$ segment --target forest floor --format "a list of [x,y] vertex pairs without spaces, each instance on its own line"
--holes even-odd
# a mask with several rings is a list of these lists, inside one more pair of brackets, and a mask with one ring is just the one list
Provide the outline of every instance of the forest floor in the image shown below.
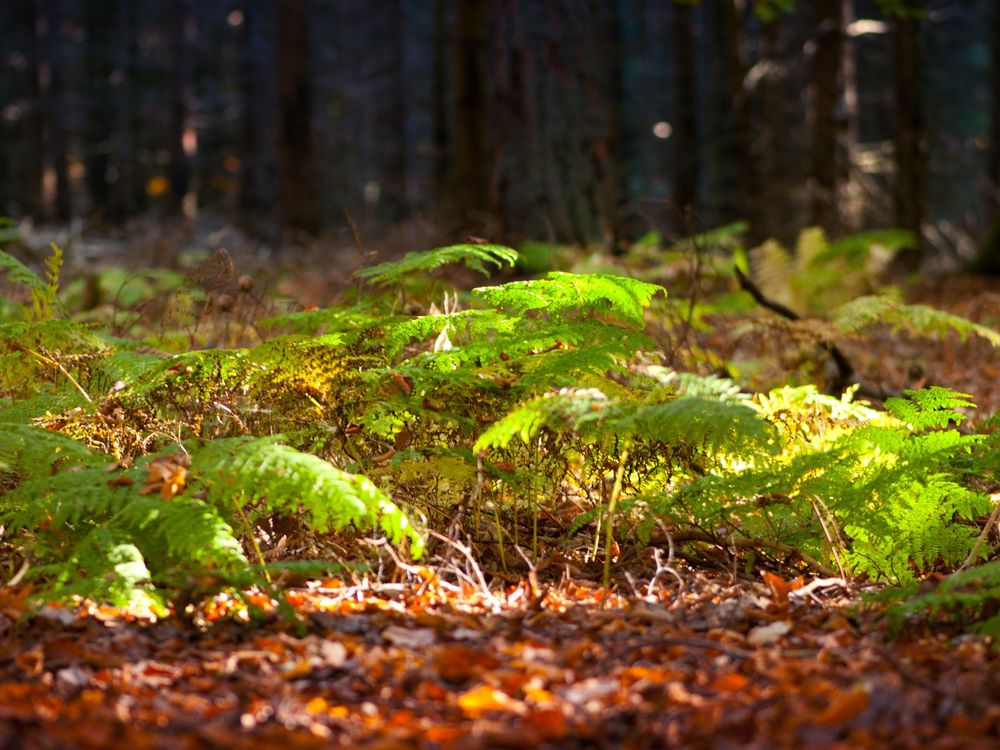
[[831,581],[795,590],[775,577],[767,585],[681,570],[685,588],[663,587],[670,593],[607,597],[592,583],[567,581],[538,589],[527,582],[498,591],[454,591],[429,572],[421,583],[365,587],[332,582],[287,592],[301,617],[298,628],[282,618],[245,625],[223,615],[210,625],[175,619],[152,624],[132,623],[105,609],[77,614],[51,607],[21,627],[22,602],[8,590],[0,603],[0,748],[315,748],[345,746],[375,748],[798,748],[994,748],[1000,745],[1000,657],[982,639],[907,627],[894,638],[877,612],[853,609],[856,594]]
[[[26,586],[0,588],[0,748],[315,748],[345,746],[375,748],[882,748],[1000,748],[1000,651],[982,638],[908,621],[896,632],[878,607],[862,606],[862,591],[838,579],[785,580],[768,572],[763,581],[725,572],[676,565],[674,574],[652,580],[648,560],[606,595],[594,574],[578,571],[545,581],[496,577],[489,588],[458,584],[442,570],[415,567],[394,582],[324,581],[285,591],[298,617],[272,615],[246,623],[235,603],[217,597],[193,617],[141,623],[106,608],[50,608],[26,617]],[[887,334],[875,343],[847,349],[866,378],[898,389],[936,383],[971,393],[985,415],[1000,408],[1000,356],[979,341],[917,342]],[[994,325],[1000,318],[1000,294],[980,279],[952,279],[911,289],[910,301],[929,303]]]

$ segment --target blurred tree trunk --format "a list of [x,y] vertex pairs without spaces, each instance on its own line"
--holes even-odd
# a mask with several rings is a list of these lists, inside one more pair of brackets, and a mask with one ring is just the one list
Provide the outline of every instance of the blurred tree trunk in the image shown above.
[[278,132],[279,192],[279,216],[283,228],[315,235],[321,228],[319,193],[312,118],[313,88],[310,69],[307,0],[278,0],[278,81],[279,103]]
[[180,214],[190,208],[191,168],[189,157],[195,146],[190,120],[190,109],[194,22],[188,0],[171,0],[171,36],[172,58],[170,94],[169,146],[170,154],[170,187],[168,208],[171,214]]
[[118,92],[116,103],[115,164],[118,171],[112,203],[112,216],[118,220],[131,217],[146,206],[146,195],[138,164],[136,115],[138,108],[135,64],[138,57],[138,40],[139,34],[136,4],[128,0],[120,3],[118,17],[117,61],[114,87]]
[[261,52],[259,8],[257,2],[245,2],[243,6],[243,22],[239,30],[239,41],[240,55],[237,71],[237,85],[240,101],[238,148],[240,164],[237,205],[242,220],[252,226],[256,224],[263,206],[261,185],[262,181],[261,158],[263,143],[260,130],[259,113],[260,104],[264,99],[257,62]]
[[408,213],[408,168],[407,149],[408,145],[407,118],[408,85],[405,66],[405,31],[407,27],[402,0],[392,0],[384,5],[383,10],[388,37],[385,41],[386,67],[390,81],[386,89],[389,93],[381,119],[384,124],[386,133],[385,146],[387,150],[382,195],[386,204],[384,215],[391,223],[406,220]]
[[839,106],[840,102],[840,79],[842,70],[844,29],[842,0],[815,0],[813,5],[815,22],[815,50],[812,71],[812,126],[810,192],[810,223],[822,227],[830,236],[839,233],[840,223],[837,198],[838,180],[838,155],[840,140]]
[[787,189],[787,180],[784,159],[786,153],[785,142],[785,100],[782,89],[787,62],[784,58],[781,42],[781,21],[771,20],[762,24],[761,55],[762,77],[760,83],[760,118],[759,165],[760,184],[758,213],[759,219],[758,235],[765,238],[779,238],[789,222],[784,194]]
[[758,191],[757,169],[751,149],[751,122],[748,91],[744,88],[748,68],[744,29],[746,6],[742,3],[727,1],[722,3],[722,13],[719,23],[720,40],[724,58],[725,84],[730,107],[724,133],[724,142],[721,155],[725,163],[724,168],[729,177],[720,205],[723,221],[744,220],[748,222],[751,239],[759,233],[756,195]]
[[434,157],[432,178],[433,190],[438,202],[447,192],[448,169],[447,152],[448,139],[447,74],[447,52],[450,48],[447,32],[447,15],[446,0],[434,0],[433,12],[434,30],[432,73],[432,141]]
[[611,254],[623,254],[627,249],[627,238],[622,230],[627,201],[627,173],[628,165],[625,150],[627,125],[626,121],[625,62],[621,9],[618,3],[598,4],[598,21],[603,32],[600,37],[600,85],[591,87],[589,102],[596,112],[603,113],[601,132],[595,140],[593,155],[600,190],[599,209],[603,243]]
[[449,191],[455,222],[464,229],[482,229],[484,215],[488,209],[488,162],[486,148],[486,80],[485,57],[486,17],[484,0],[455,0],[451,54],[452,121],[448,131],[450,150],[448,162],[450,170]]
[[850,232],[856,232],[863,229],[863,214],[864,202],[857,169],[857,148],[860,138],[860,116],[857,71],[857,43],[853,35],[846,32],[855,21],[854,0],[842,0],[843,48],[842,73],[842,104],[844,115],[843,159],[839,179],[840,210],[839,217],[844,229]]
[[991,46],[990,96],[989,109],[989,151],[987,163],[987,216],[991,222],[991,226],[971,266],[971,271],[989,275],[1000,275],[1000,6],[993,4],[992,11],[990,40]]
[[41,44],[37,0],[19,0],[15,14],[16,28],[24,58],[24,67],[21,73],[21,99],[23,103],[19,131],[20,150],[16,196],[22,215],[41,219],[45,213],[43,185],[45,161],[45,143],[44,138],[45,118],[40,75]]
[[112,201],[112,184],[109,180],[115,134],[115,105],[112,86],[115,82],[115,48],[113,44],[117,35],[117,26],[122,16],[118,0],[87,0],[85,7],[86,44],[84,48],[87,79],[86,100],[89,104],[85,131],[84,156],[86,184],[94,215],[103,218],[109,218],[113,212]]
[[46,46],[46,63],[42,78],[45,103],[45,129],[47,144],[47,164],[54,177],[54,193],[51,214],[58,222],[68,222],[72,216],[71,189],[68,170],[68,145],[67,116],[65,100],[65,77],[62,35],[63,16],[61,0],[45,0],[43,29]]
[[[673,176],[673,204],[684,215],[689,211],[696,211],[698,206],[697,192],[700,169],[699,146],[697,126],[697,89],[696,85],[694,9],[688,2],[673,2],[673,38],[675,106],[673,140],[674,165],[672,170]],[[684,218],[682,224],[690,223]],[[687,230],[688,226],[683,226],[682,231]]]
[[[893,138],[895,163],[894,214],[896,225],[913,232],[919,244],[922,234],[926,161],[924,138],[923,88],[920,42],[920,20],[910,15],[893,20],[894,58],[894,99],[895,117]],[[916,12],[921,8],[922,0],[911,0],[909,7]],[[920,260],[913,254],[914,262]]]

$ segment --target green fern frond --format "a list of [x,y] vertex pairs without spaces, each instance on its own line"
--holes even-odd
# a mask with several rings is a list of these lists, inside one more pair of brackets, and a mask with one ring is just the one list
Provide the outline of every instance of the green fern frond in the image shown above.
[[711,230],[684,238],[673,244],[669,250],[683,252],[724,249],[728,249],[738,246],[740,237],[747,232],[749,225],[741,221],[722,226]]
[[403,511],[366,478],[339,470],[323,459],[279,443],[276,438],[242,439],[216,439],[192,454],[192,470],[207,487],[209,499],[224,507],[243,498],[261,500],[270,510],[307,514],[310,527],[320,532],[341,529],[351,523],[365,529],[379,524],[395,544],[409,538],[411,553],[419,557],[424,545],[424,537],[411,523]]
[[996,347],[1000,345],[1000,333],[986,326],[981,325],[960,316],[942,311],[923,305],[906,305],[887,295],[872,295],[857,298],[835,309],[832,313],[832,320],[838,329],[846,333],[861,331],[874,325],[889,325],[892,330],[927,336],[940,333],[955,332],[964,342],[970,334],[984,338]]
[[605,394],[595,389],[565,389],[537,397],[519,407],[492,425],[478,438],[472,449],[477,453],[493,448],[506,448],[515,438],[529,446],[543,428],[560,431],[576,431],[584,421],[592,420],[609,407],[609,403]]
[[22,480],[37,478],[49,478],[58,468],[65,469],[71,467],[96,467],[108,462],[107,456],[59,433],[24,424],[5,422],[0,424],[0,473],[10,472],[15,474]]
[[946,578],[929,592],[914,596],[903,602],[890,607],[889,612],[897,630],[903,621],[914,616],[928,617],[937,616],[971,626],[972,631],[1000,639],[1000,615],[994,614],[1000,601],[1000,561],[992,561],[979,566],[958,572]]
[[917,430],[947,426],[950,422],[961,423],[966,416],[957,410],[964,408],[976,408],[969,395],[938,386],[931,386],[924,389],[903,391],[908,398],[890,398],[885,403],[886,410],[896,418]]
[[46,281],[15,257],[5,252],[0,249],[0,272],[5,272],[8,283],[26,287],[30,290],[42,294],[46,294],[48,286]]
[[568,316],[587,317],[608,313],[637,328],[643,328],[645,324],[644,312],[656,294],[666,293],[662,286],[622,276],[603,274],[573,274],[561,272],[551,272],[541,279],[513,282],[499,286],[475,288],[472,292],[494,307],[519,315],[537,311],[555,319]]
[[852,266],[859,267],[870,264],[873,254],[878,254],[878,265],[888,264],[899,251],[916,248],[915,234],[907,230],[895,229],[867,231],[850,235],[829,243],[825,251],[816,254],[812,263],[819,265],[838,259],[847,259]]
[[751,459],[760,455],[775,453],[778,449],[774,428],[747,404],[695,396],[682,396],[659,404],[644,404],[635,408],[625,415],[612,420],[610,426],[614,432],[648,437],[669,445],[681,443],[692,445],[708,454],[730,454]]
[[513,266],[518,257],[517,251],[504,246],[489,244],[460,244],[427,251],[409,253],[400,260],[376,265],[357,271],[354,276],[375,285],[396,284],[410,276],[427,272],[449,263],[462,263],[474,270],[488,276],[490,272],[486,264],[500,267],[504,265]]
[[678,395],[684,395],[708,398],[715,400],[729,402],[740,402],[750,400],[750,395],[742,392],[739,386],[733,380],[715,375],[704,376],[693,373],[680,372],[658,365],[651,365],[637,369],[642,374],[651,378],[661,386],[675,389]]
[[293,334],[340,334],[344,342],[351,345],[368,340],[381,344],[381,328],[409,320],[409,317],[388,315],[367,301],[365,304],[348,307],[332,307],[294,312],[266,318],[255,324],[263,331],[278,331],[285,330]]

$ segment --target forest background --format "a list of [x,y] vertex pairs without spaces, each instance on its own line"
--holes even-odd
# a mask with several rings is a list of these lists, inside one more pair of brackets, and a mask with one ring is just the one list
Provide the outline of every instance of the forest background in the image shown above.
[[405,228],[401,242],[421,246],[422,238],[468,232],[511,243],[524,238],[621,246],[652,228],[673,237],[738,220],[748,221],[751,243],[771,237],[790,244],[803,226],[821,226],[831,235],[894,225],[919,235],[923,260],[935,267],[967,263],[987,238],[997,204],[1000,175],[1000,12],[986,0],[907,2],[851,0],[724,2],[517,0],[351,1],[109,0],[9,0],[0,9],[0,214],[110,231],[139,216],[206,218],[237,222],[270,245],[296,231],[347,237],[345,211],[365,233]]

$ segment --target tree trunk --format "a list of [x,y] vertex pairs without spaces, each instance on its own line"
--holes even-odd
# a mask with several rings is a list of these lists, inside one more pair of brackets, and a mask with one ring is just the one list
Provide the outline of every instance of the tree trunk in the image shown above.
[[22,113],[19,123],[19,142],[22,146],[18,158],[18,181],[16,196],[21,215],[41,219],[45,213],[43,184],[45,161],[45,116],[40,75],[42,48],[39,26],[40,22],[36,0],[19,0],[15,18],[24,54],[25,65],[21,75],[21,89]]
[[449,191],[457,225],[466,229],[482,230],[483,216],[488,212],[488,164],[485,132],[486,120],[485,19],[485,0],[455,0],[451,58],[452,122],[448,134],[450,141],[450,180]]
[[125,0],[119,6],[119,29],[116,84],[117,96],[115,165],[118,171],[113,198],[113,216],[117,219],[129,218],[147,206],[144,184],[138,162],[136,113],[138,109],[138,90],[135,66],[138,55],[139,28],[135,3]]
[[785,97],[782,90],[787,65],[780,40],[782,28],[779,20],[770,20],[762,24],[761,54],[762,78],[760,84],[760,123],[759,164],[760,186],[758,206],[759,234],[766,238],[780,238],[792,222],[785,198],[788,187],[785,167],[786,137]]
[[189,213],[193,208],[189,195],[191,187],[191,170],[190,157],[195,147],[193,130],[190,121],[190,93],[193,51],[193,20],[188,0],[171,0],[171,39],[172,47],[170,127],[169,137],[170,161],[170,187],[168,208],[171,214]]
[[92,205],[91,211],[96,217],[107,218],[112,214],[112,184],[109,179],[115,133],[115,107],[112,84],[114,80],[115,62],[112,53],[113,43],[117,35],[116,27],[122,16],[117,0],[87,0],[85,11],[86,35],[85,57],[87,101],[89,105],[85,131],[84,158],[87,191]]
[[406,22],[402,0],[392,0],[383,7],[388,38],[385,51],[387,57],[386,66],[390,80],[386,89],[389,93],[381,119],[385,126],[385,144],[386,148],[383,197],[385,206],[384,217],[391,222],[400,222],[408,217],[408,167],[407,150],[408,144],[407,121],[407,81],[405,63]]
[[447,52],[450,48],[447,32],[447,13],[446,0],[434,0],[434,39],[432,77],[432,140],[434,157],[432,178],[433,192],[440,197],[447,193],[448,169],[447,151],[448,141],[448,118],[447,95],[448,90],[447,67]]
[[[925,161],[921,55],[920,50],[920,23],[918,19],[908,17],[894,19],[893,34],[895,47],[894,62],[894,103],[895,107],[894,140],[895,171],[894,213],[896,226],[912,231],[920,243],[924,213]],[[917,10],[920,6],[920,0],[912,0],[911,7]]]
[[814,4],[815,22],[815,51],[812,69],[812,127],[810,191],[810,223],[820,226],[830,235],[837,235],[840,227],[837,197],[838,179],[838,159],[840,127],[838,113],[840,101],[840,78],[842,69],[844,29],[842,0],[817,0]]
[[1000,203],[1000,6],[994,4],[992,8],[991,30],[990,34],[991,54],[989,119],[989,150],[987,166],[987,173],[989,178],[988,201],[991,215],[995,214]]
[[72,216],[71,190],[68,169],[67,115],[65,101],[65,75],[62,38],[62,0],[45,0],[45,12],[43,28],[45,32],[46,50],[46,73],[43,77],[45,101],[47,156],[48,169],[54,177],[54,196],[51,196],[52,203],[51,216],[61,223],[69,222]]
[[243,21],[239,30],[240,50],[237,72],[237,84],[240,100],[238,147],[240,166],[237,201],[237,207],[243,221],[251,225],[256,224],[259,212],[263,207],[262,194],[261,154],[263,145],[260,130],[258,110],[264,98],[259,79],[260,74],[257,64],[261,49],[259,9],[256,2],[245,2],[243,8]]
[[[683,215],[698,208],[697,192],[700,169],[699,144],[697,126],[697,98],[695,52],[695,36],[692,5],[682,2],[673,2],[673,33],[675,106],[673,140],[674,166],[673,171],[673,204]],[[689,224],[688,219],[682,219],[682,224]]]
[[856,164],[857,145],[860,139],[860,116],[857,71],[857,44],[854,38],[845,32],[855,21],[854,0],[842,0],[842,23],[845,30],[843,37],[842,86],[842,102],[844,118],[843,160],[840,173],[840,220],[845,230],[851,232],[859,231],[864,228],[863,223],[864,196],[863,196]]
[[310,69],[307,0],[278,0],[278,80],[279,102],[278,137],[279,183],[279,212],[281,224],[284,229],[316,235],[321,227],[319,195],[312,120],[313,89]]
[[743,27],[745,9],[739,4],[728,0],[721,3],[720,33],[725,65],[725,81],[729,110],[724,135],[724,146],[721,153],[728,178],[720,203],[723,221],[745,220],[749,223],[751,237],[755,238],[759,232],[756,195],[758,191],[757,184],[757,171],[751,149],[751,123],[748,93],[744,87],[748,67],[746,57]]

